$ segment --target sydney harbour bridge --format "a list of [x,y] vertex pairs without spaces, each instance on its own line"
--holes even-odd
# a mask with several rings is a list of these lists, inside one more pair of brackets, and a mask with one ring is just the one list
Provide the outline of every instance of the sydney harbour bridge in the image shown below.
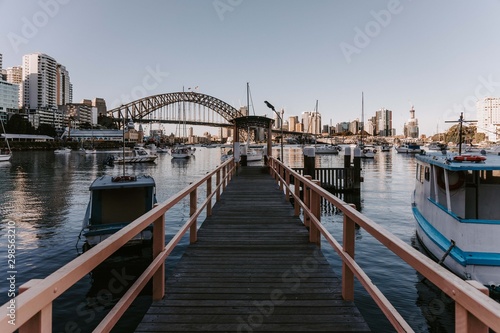
[[[126,122],[131,121],[135,123],[163,123],[221,127],[233,127],[235,119],[247,116],[249,114],[242,114],[239,110],[218,98],[197,92],[190,91],[188,92],[177,92],[160,94],[146,97],[128,103],[107,111],[107,116],[112,118],[120,126]],[[283,132],[283,134],[293,134],[300,135],[301,133],[285,130],[280,127],[283,122],[281,120],[281,124],[275,124],[272,131],[276,133]]]

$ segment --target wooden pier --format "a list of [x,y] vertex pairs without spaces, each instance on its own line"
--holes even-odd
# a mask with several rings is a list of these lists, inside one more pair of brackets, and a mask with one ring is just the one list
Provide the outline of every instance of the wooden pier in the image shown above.
[[290,332],[295,331],[320,332],[364,332],[371,331],[352,301],[343,301],[341,294],[341,283],[318,247],[309,241],[309,233],[299,217],[294,216],[294,210],[273,178],[261,167],[245,167],[240,169],[213,208],[212,214],[201,225],[196,243],[189,245],[173,272],[168,272],[164,299],[153,304],[135,332],[164,332],[187,331],[220,332]]

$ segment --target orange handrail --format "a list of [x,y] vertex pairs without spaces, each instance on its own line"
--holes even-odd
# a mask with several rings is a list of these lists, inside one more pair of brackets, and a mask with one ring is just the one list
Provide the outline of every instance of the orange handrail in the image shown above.
[[[322,188],[313,181],[301,175],[274,158],[269,158],[270,173],[285,191],[286,195],[291,195],[294,199],[296,209],[294,214],[299,215],[298,208],[303,210],[304,218],[304,224],[310,224],[310,233],[318,230],[338,254],[343,261],[342,292],[344,298],[351,300],[354,294],[354,276],[358,279],[398,332],[413,332],[413,330],[371,280],[354,259],[354,226],[357,224],[382,244],[406,262],[455,301],[456,309],[455,332],[488,332],[488,327],[500,333],[500,304],[487,296],[487,289],[476,281],[464,281],[388,231],[380,225],[360,213],[353,207]],[[319,200],[311,200],[309,198],[319,196],[339,209],[344,214],[343,247],[321,223],[315,211]],[[304,191],[304,202],[300,199],[298,186]],[[311,240],[318,244],[316,236],[312,235]]]

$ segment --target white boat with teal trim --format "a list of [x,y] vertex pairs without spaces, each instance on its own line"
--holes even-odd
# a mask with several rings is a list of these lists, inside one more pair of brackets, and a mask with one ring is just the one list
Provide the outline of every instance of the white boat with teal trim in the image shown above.
[[437,154],[416,155],[416,184],[412,201],[412,208],[416,221],[416,235],[428,252],[454,273],[465,279],[476,280],[496,291],[500,291],[500,207],[498,199],[500,195],[500,156],[465,155]]

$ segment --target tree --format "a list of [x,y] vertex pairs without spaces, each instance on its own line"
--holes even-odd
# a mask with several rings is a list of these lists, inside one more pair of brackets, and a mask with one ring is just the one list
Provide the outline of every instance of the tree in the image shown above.
[[56,137],[57,135],[56,129],[51,125],[49,124],[42,124],[37,128],[36,133],[40,135],[46,135],[52,137]]
[[7,133],[16,134],[35,134],[36,131],[29,121],[22,116],[18,114],[13,114],[10,118],[6,124],[5,127]]

